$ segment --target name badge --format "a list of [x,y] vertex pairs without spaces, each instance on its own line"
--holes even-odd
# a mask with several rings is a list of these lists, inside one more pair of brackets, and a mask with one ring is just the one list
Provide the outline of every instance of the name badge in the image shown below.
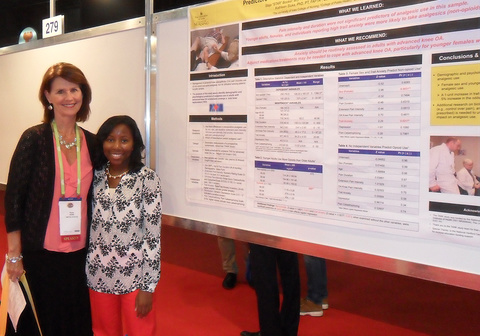
[[59,201],[59,214],[60,230],[60,234],[62,241],[66,242],[71,241],[75,241],[80,239],[81,229],[81,198],[61,198]]

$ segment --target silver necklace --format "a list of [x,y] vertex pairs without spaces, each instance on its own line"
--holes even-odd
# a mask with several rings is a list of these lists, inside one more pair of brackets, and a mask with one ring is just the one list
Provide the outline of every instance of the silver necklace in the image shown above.
[[113,175],[111,174],[109,169],[110,165],[110,162],[107,162],[106,171],[107,177],[113,179],[121,178],[122,177],[128,173],[128,170],[127,170],[122,173],[118,175]]
[[76,146],[76,142],[77,138],[75,137],[72,142],[68,143],[64,140],[61,134],[59,134],[59,141],[60,145],[64,145],[66,149],[69,149],[75,146]]

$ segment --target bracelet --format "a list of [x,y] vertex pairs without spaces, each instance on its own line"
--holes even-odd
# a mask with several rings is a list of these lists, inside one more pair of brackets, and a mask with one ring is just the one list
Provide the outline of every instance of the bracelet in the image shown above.
[[9,263],[16,263],[21,260],[23,259],[23,255],[21,254],[17,257],[8,257],[8,254],[6,254],[6,261]]

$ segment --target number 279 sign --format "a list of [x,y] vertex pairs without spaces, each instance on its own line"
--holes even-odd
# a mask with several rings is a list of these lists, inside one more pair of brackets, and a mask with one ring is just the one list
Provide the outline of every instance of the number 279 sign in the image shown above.
[[42,22],[42,37],[45,38],[51,37],[63,34],[64,26],[64,15],[59,15],[57,16],[46,19],[45,18]]

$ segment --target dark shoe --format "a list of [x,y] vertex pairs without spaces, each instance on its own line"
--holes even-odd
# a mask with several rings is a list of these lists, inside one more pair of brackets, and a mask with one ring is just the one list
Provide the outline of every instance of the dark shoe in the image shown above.
[[223,281],[222,286],[226,289],[232,289],[235,287],[237,280],[237,274],[233,273],[227,273]]
[[251,332],[247,331],[243,331],[239,334],[242,336],[261,336],[260,330],[259,332]]

